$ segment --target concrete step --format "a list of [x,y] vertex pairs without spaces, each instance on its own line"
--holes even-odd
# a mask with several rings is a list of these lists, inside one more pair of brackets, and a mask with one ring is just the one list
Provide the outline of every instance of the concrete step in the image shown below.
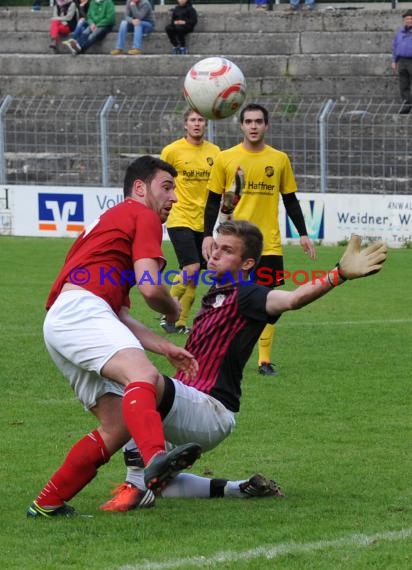
[[[276,6],[273,12],[262,13],[240,9],[238,5],[233,4],[221,9],[215,5],[195,5],[200,19],[194,33],[207,32],[249,33],[280,32],[286,32],[290,33],[310,31],[328,32],[361,31],[382,32],[387,31],[393,33],[401,24],[402,20],[401,15],[405,8],[401,5],[395,10],[388,10],[388,6],[383,3],[381,9],[370,9],[367,4],[363,4],[361,8],[350,10],[328,10],[326,6],[318,5],[317,9],[310,13],[287,14],[285,10],[286,6]],[[32,32],[43,31],[48,31],[52,10],[48,7],[39,12],[33,13],[27,8],[0,8],[0,31]],[[155,17],[157,31],[163,31],[165,26],[170,21],[170,6],[156,6]],[[123,7],[117,6],[117,25],[123,17]]]
[[[351,96],[392,97],[398,92],[397,79],[390,69],[391,44],[395,29],[401,24],[403,8],[391,10],[386,5],[379,9],[368,9],[366,5],[349,10],[331,9],[320,4],[313,13],[285,14],[285,5],[275,6],[274,12],[256,13],[240,4],[225,6],[196,4],[199,15],[199,25],[189,39],[190,56],[171,56],[169,43],[163,30],[170,17],[170,6],[157,6],[155,12],[157,29],[144,43],[144,55],[136,57],[125,56],[115,57],[109,55],[116,42],[116,32],[111,32],[102,43],[92,47],[87,53],[74,58],[62,47],[62,54],[50,54],[48,32],[51,11],[49,7],[35,14],[27,8],[0,9],[0,66],[1,72],[0,95],[56,95],[69,94],[75,96],[97,93],[104,95],[134,95],[137,88],[141,94],[150,95],[166,92],[179,93],[187,70],[195,61],[208,56],[223,55],[234,61],[243,71],[247,79],[249,95],[285,93],[326,97]],[[117,22],[123,18],[123,7],[117,7]]]
[[[199,55],[178,56],[166,55],[118,56],[85,54],[77,57],[69,55],[24,55],[2,54],[0,58],[2,77],[0,89],[2,94],[27,95],[71,95],[76,96],[97,93],[101,95],[135,95],[137,90],[140,95],[176,94],[182,92],[184,77],[190,67],[203,56]],[[225,55],[241,68],[247,80],[249,96],[284,93],[320,96],[324,97],[361,96],[393,98],[398,89],[396,76],[390,71],[390,61],[386,55],[376,54],[372,59],[369,54],[323,55],[279,55],[255,57],[250,55],[241,56],[228,53]]]
[[[191,34],[188,41],[191,53],[207,56],[226,53],[241,55],[254,55],[258,56],[290,54],[387,54],[390,58],[390,48],[393,37],[393,32],[366,32],[350,31],[337,34],[333,32],[302,32],[295,34],[280,32],[264,32],[264,38],[257,38],[252,34],[242,36],[237,32],[230,33],[212,32],[204,32]],[[35,33],[27,31],[18,32],[2,31],[0,37],[0,53],[33,54],[49,53],[48,46],[50,42],[49,34],[45,31]],[[154,32],[144,40],[143,51],[147,54],[166,54],[170,52],[171,46],[164,32]],[[108,54],[115,47],[117,35],[113,31],[101,42],[92,46],[88,52],[94,54]],[[128,44],[131,48],[132,35],[128,34]],[[60,53],[68,53],[64,46],[60,48]]]

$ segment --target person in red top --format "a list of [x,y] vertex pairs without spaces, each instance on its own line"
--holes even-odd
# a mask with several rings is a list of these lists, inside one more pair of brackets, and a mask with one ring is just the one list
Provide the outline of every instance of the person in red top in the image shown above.
[[162,393],[163,378],[145,354],[144,349],[166,356],[172,364],[190,376],[197,372],[197,363],[190,353],[149,330],[130,315],[129,290],[136,284],[145,301],[153,310],[166,315],[173,323],[179,316],[180,308],[160,280],[144,279],[148,275],[155,276],[164,268],[165,261],[161,248],[162,226],[177,199],[174,191],[176,172],[172,166],[158,158],[143,156],[128,166],[124,182],[124,202],[105,212],[79,236],[73,245],[47,299],[46,307],[48,311],[44,323],[44,340],[51,357],[68,381],[84,407],[95,415],[101,425],[73,445],[63,463],[28,509],[26,516],[36,518],[75,515],[74,509],[66,503],[94,478],[99,468],[133,436],[138,445],[146,467],[145,482],[149,493],[164,485],[177,472],[190,466],[200,456],[201,448],[196,442],[182,445],[167,453],[161,417],[156,408],[156,395]]

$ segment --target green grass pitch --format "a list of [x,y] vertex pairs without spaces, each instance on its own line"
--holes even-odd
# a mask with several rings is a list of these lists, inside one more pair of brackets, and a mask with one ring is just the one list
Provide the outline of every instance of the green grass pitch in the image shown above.
[[[26,520],[25,511],[75,441],[95,426],[93,415],[85,413],[50,360],[43,345],[42,330],[45,297],[70,245],[70,240],[1,237],[0,241],[1,481],[0,549],[3,568],[133,570],[212,568],[221,569],[411,570],[412,566],[411,354],[412,328],[411,306],[412,252],[407,249],[390,250],[388,262],[379,276],[347,283],[314,304],[280,318],[272,357],[280,372],[277,378],[263,378],[256,373],[256,352],[245,370],[242,405],[236,430],[218,449],[204,455],[192,469],[197,474],[240,479],[259,471],[277,480],[287,494],[283,500],[222,500],[160,499],[154,509],[121,514],[100,512],[97,507],[108,498],[112,486],[123,481],[124,467],[119,453],[71,503],[78,511],[93,517],[68,520]],[[342,247],[319,247],[316,263],[308,260],[297,246],[285,246],[285,265],[290,271],[331,268],[343,251]],[[158,317],[145,307],[137,292],[133,294],[134,315],[158,331]],[[172,373],[164,359],[153,357],[161,371]],[[176,267],[169,243],[164,246],[172,268]]]

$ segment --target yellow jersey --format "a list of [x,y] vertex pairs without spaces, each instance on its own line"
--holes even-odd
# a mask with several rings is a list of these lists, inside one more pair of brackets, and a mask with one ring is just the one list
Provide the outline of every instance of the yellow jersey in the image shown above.
[[185,138],[181,138],[164,147],[161,153],[160,158],[174,166],[178,173],[176,180],[176,193],[178,201],[173,206],[166,224],[168,228],[179,227],[188,227],[194,231],[203,232],[204,228],[204,211],[207,198],[207,186],[214,160],[220,150],[217,145],[205,140],[199,145],[194,145],[188,142]]
[[238,168],[242,168],[245,183],[240,200],[234,209],[233,218],[250,221],[259,227],[264,239],[262,255],[282,255],[281,239],[279,224],[279,195],[297,192],[297,187],[292,167],[288,155],[267,145],[261,152],[249,152],[241,143],[231,148],[220,152],[216,158],[211,174],[208,186],[209,190],[217,194],[222,194],[229,189],[234,181],[235,175]]

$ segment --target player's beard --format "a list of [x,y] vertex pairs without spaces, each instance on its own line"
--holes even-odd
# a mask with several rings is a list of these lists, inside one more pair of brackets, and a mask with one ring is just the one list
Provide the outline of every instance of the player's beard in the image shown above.
[[152,191],[150,184],[146,184],[146,189],[145,202],[146,206],[156,213],[157,213],[162,223],[166,221],[168,215],[161,205],[159,205]]

